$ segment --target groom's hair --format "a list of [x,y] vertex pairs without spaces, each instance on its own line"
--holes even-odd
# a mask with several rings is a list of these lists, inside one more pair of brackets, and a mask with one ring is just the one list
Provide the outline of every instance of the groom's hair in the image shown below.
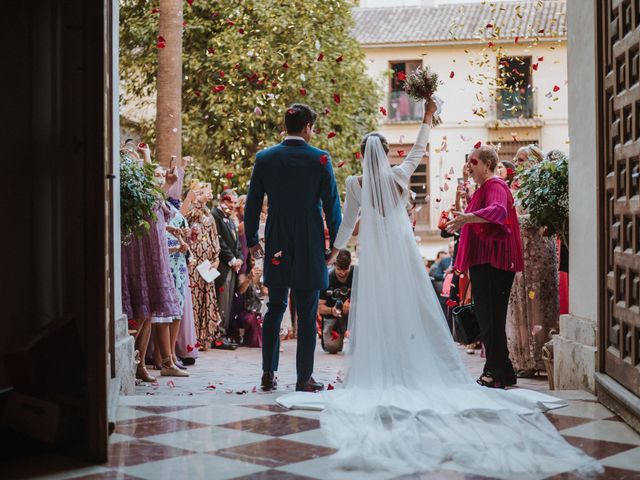
[[307,124],[315,124],[317,116],[316,112],[312,108],[305,104],[300,104],[296,103],[291,105],[287,110],[285,114],[285,126],[288,134],[297,134],[301,132]]

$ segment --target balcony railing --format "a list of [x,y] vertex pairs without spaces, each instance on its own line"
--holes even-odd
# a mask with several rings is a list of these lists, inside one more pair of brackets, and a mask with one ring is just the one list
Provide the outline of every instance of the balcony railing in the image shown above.
[[419,122],[422,118],[424,113],[423,108],[423,102],[417,102],[410,97],[403,91],[392,91],[389,95],[389,100],[387,122],[393,123],[406,122]]

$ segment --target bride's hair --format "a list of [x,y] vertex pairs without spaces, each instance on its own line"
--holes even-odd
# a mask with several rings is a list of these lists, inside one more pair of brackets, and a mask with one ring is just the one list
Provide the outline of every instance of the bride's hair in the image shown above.
[[366,145],[367,141],[370,136],[374,136],[379,138],[381,142],[383,148],[386,154],[387,153],[388,155],[389,150],[389,146],[387,141],[385,137],[381,134],[377,132],[373,132],[368,134],[366,134],[361,143],[361,154],[364,155]]

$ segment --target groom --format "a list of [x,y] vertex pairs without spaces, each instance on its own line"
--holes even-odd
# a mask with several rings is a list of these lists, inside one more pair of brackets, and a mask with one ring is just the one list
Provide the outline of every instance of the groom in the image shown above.
[[[328,288],[328,275],[326,265],[333,262],[338,251],[333,245],[341,220],[340,203],[329,153],[309,145],[317,115],[308,105],[294,103],[285,113],[285,126],[288,134],[283,142],[257,153],[246,202],[244,222],[248,248],[255,259],[264,256],[264,279],[269,291],[268,311],[264,317],[262,350],[263,362],[262,390],[267,391],[276,389],[275,373],[278,369],[280,338],[280,326],[286,307],[290,287],[294,290],[298,320],[298,339],[296,360],[297,376],[296,391],[321,391],[325,386],[312,378],[316,340],[316,318],[318,306],[319,290]],[[258,231],[260,214],[265,193],[268,198],[268,212],[265,234],[265,252],[259,242]],[[325,259],[325,241],[322,211],[330,234],[331,253]]]

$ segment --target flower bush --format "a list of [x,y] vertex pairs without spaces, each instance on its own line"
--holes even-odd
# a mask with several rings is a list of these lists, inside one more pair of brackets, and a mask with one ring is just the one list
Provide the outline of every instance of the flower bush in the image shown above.
[[519,188],[515,194],[516,200],[530,216],[531,224],[545,229],[545,235],[557,235],[567,247],[568,246],[569,226],[568,160],[562,152],[551,152],[545,160],[519,172],[518,177]]

